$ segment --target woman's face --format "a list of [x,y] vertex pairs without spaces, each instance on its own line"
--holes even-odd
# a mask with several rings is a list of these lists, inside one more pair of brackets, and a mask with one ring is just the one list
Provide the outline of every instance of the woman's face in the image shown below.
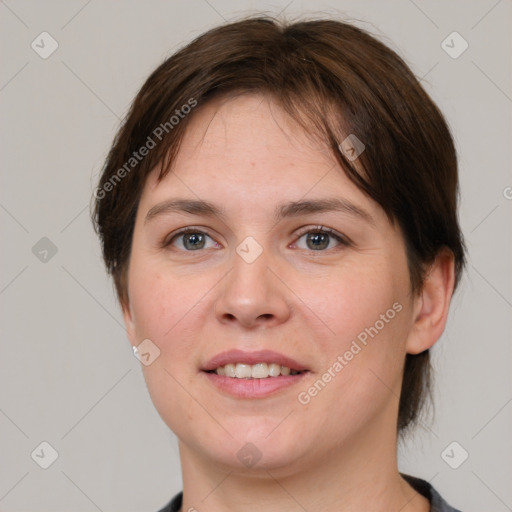
[[276,104],[260,96],[246,95],[234,99],[212,102],[194,114],[171,172],[158,184],[156,170],[148,178],[138,207],[128,277],[129,308],[124,311],[131,344],[141,346],[144,374],[151,397],[161,417],[179,438],[181,448],[197,457],[231,467],[293,468],[295,464],[309,466],[366,446],[369,452],[387,440],[394,440],[403,363],[415,315],[403,238],[398,228],[390,223],[382,209],[355,187],[325,148],[312,141]]

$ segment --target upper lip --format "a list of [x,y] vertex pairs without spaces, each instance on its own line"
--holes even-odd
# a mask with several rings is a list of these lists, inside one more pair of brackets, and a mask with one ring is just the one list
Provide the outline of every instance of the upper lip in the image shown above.
[[288,367],[292,370],[301,371],[308,369],[302,364],[287,356],[271,350],[262,350],[249,352],[235,349],[220,353],[211,358],[204,366],[201,370],[210,371],[216,369],[227,364],[233,364],[240,363],[253,365],[259,363],[274,363]]

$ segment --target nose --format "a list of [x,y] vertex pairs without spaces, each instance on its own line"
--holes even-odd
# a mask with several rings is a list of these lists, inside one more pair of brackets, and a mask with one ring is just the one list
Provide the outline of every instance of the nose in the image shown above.
[[268,251],[264,250],[256,260],[251,262],[247,261],[237,253],[234,254],[232,269],[226,276],[218,290],[218,295],[215,305],[215,315],[221,323],[234,325],[238,324],[246,329],[255,329],[279,325],[287,320],[290,315],[290,307],[287,301],[287,288],[278,272],[267,255]]

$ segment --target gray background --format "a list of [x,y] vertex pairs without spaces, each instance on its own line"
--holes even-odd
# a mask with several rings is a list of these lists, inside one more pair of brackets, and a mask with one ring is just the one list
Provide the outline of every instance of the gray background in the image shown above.
[[[217,23],[257,11],[293,16],[306,13],[357,19],[356,24],[371,31],[403,56],[445,114],[454,133],[460,157],[461,193],[461,221],[469,251],[469,267],[452,305],[448,327],[434,351],[436,371],[436,406],[434,419],[400,446],[400,469],[431,481],[450,503],[466,511],[504,512],[512,509],[512,494],[511,279],[511,38],[512,0],[444,1],[284,1],[265,2],[222,0],[158,1],[38,1],[8,0],[0,2],[1,50],[0,104],[1,108],[2,182],[0,201],[1,243],[0,301],[2,329],[0,361],[0,511],[155,511],[182,488],[176,440],[153,408],[140,369],[124,333],[120,312],[102,266],[99,247],[88,217],[90,195],[118,124],[149,72],[175,49]],[[49,32],[60,47],[45,60],[30,47],[43,30]],[[456,60],[446,53],[440,43],[455,30],[470,46]],[[48,470],[38,466],[51,452],[35,450],[45,440],[60,454]],[[455,470],[440,455],[453,440],[460,444],[448,452],[453,466],[466,450],[470,457]],[[38,242],[45,236],[58,248],[53,256],[47,241]]]

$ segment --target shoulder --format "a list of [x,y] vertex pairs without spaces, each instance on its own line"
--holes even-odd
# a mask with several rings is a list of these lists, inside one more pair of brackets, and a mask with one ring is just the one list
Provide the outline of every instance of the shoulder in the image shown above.
[[440,495],[431,484],[424,480],[403,474],[401,476],[419,493],[425,497],[430,501],[431,507],[430,512],[461,512],[461,511],[450,506]]

